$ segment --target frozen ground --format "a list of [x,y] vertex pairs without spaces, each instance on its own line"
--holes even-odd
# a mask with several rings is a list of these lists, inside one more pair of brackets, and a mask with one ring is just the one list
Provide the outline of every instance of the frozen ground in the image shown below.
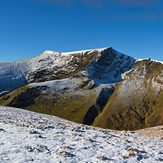
[[140,162],[163,162],[163,139],[145,136],[139,134],[134,132],[129,132],[121,131],[121,132],[96,128],[75,123],[53,116],[35,113],[15,108],[4,107],[0,106],[0,162],[3,163],[19,163],[32,162],[43,163],[72,162],[76,163],[83,162],[88,163],[93,162],[127,162],[131,163]]

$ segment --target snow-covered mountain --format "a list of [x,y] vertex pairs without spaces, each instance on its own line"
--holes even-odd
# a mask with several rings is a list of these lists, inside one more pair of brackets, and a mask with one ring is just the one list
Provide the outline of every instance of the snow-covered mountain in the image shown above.
[[163,124],[163,117],[161,104],[162,80],[162,71],[163,67],[161,62],[154,61],[150,59],[140,60],[120,53],[110,47],[109,48],[105,48],[64,53],[52,51],[46,51],[35,58],[9,63],[0,63],[0,97],[0,105],[5,105],[22,108],[33,111],[55,115],[76,122],[98,126],[105,128],[132,130],[152,126]]
[[102,79],[107,81],[105,82],[116,82],[121,80],[121,74],[126,71],[132,68],[135,61],[135,59],[131,57],[119,53],[111,48],[101,48],[103,49],[88,50],[64,53],[60,52],[52,51],[46,51],[40,55],[35,58],[23,60],[15,62],[7,63],[0,63],[0,94],[4,91],[12,91],[20,87],[30,83],[47,81],[59,79],[64,79],[70,77],[79,73],[80,71],[80,76],[85,76],[91,79]]

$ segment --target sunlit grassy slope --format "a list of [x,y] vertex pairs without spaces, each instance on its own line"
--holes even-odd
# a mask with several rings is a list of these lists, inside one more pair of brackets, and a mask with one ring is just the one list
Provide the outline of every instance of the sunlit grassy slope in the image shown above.
[[[34,86],[30,85],[20,88],[0,98],[0,105],[17,107],[37,112],[54,115],[73,121],[80,123],[88,124],[92,124],[95,118],[102,110],[110,96],[113,92],[113,87],[109,85],[105,88],[101,87],[100,86],[93,89],[91,88],[92,84],[89,80],[85,82],[79,82],[79,79],[78,82],[75,88],[71,88],[71,89],[67,86],[65,84],[64,88],[57,88],[57,84],[55,87],[50,87],[43,85]],[[103,102],[100,102],[102,98]]]

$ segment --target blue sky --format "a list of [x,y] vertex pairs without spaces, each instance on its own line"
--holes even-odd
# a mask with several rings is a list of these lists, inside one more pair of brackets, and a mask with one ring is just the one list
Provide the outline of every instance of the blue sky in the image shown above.
[[9,62],[34,57],[42,53],[46,50],[62,51],[63,52],[107,47],[111,47],[125,54],[131,55],[136,58],[151,58],[163,61],[163,0],[87,0],[0,0],[0,62]]

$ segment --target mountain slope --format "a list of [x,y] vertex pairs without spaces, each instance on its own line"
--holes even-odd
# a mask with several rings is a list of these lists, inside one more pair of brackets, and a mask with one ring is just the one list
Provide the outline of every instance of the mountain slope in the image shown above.
[[118,129],[131,130],[142,128],[155,126],[163,124],[163,113],[162,96],[162,92],[163,84],[162,86],[163,76],[163,65],[159,62],[154,61],[150,59],[147,59],[136,62],[131,70],[123,75],[124,80],[118,83],[115,88],[115,91],[107,103],[102,113],[98,116],[94,122],[94,125],[106,128]]
[[[92,124],[94,120],[102,111],[109,98],[114,91],[114,87],[116,82],[122,80],[121,74],[131,69],[134,63],[135,63],[135,59],[129,56],[120,53],[111,48],[105,48],[101,49],[89,50],[84,51],[65,53],[53,52],[47,51],[35,58],[23,61],[11,63],[10,68],[14,65],[20,67],[17,73],[17,69],[11,69],[13,70],[12,74],[16,74],[20,72],[25,74],[24,77],[25,80],[24,85],[26,86],[16,89],[18,86],[17,84],[15,88],[7,87],[10,85],[6,82],[6,88],[10,88],[4,91],[9,91],[15,89],[14,91],[0,98],[0,105],[5,105],[22,108],[38,112],[50,114],[54,115],[71,120],[76,122],[88,124]],[[22,69],[19,65],[23,65],[26,61],[27,68]],[[15,78],[9,73],[11,84]],[[6,79],[2,77],[3,81]],[[2,86],[1,90],[5,88]],[[25,83],[30,83],[26,85]],[[6,76],[8,75],[6,72]]]
[[[114,81],[121,80],[120,74],[131,68],[133,64],[134,60],[132,57],[126,56],[118,52],[111,48],[103,48],[101,49],[89,50],[73,52],[69,52],[65,53],[52,51],[46,51],[42,54],[36,57],[37,58],[28,59],[20,61],[8,63],[0,63],[0,94],[4,91],[12,91],[20,87],[30,83],[47,81],[60,79],[64,79],[75,75],[79,73],[83,76],[86,76],[90,78],[99,79],[104,79],[108,81],[109,79]],[[120,62],[122,62],[118,65],[122,65],[120,68],[115,66]]]
[[28,111],[16,108],[6,107],[0,106],[0,142],[1,146],[0,151],[0,162],[7,162],[15,163],[19,162],[24,163],[35,162],[48,162],[52,163],[61,162],[81,163],[86,162],[93,162],[99,163],[103,162],[107,163],[114,162],[129,163],[133,162],[135,163],[146,162],[154,163],[163,161],[163,138],[163,132],[162,127],[152,129],[151,127],[149,130],[153,130],[158,133],[162,133],[162,137],[155,137],[143,136],[135,132],[124,131],[120,131],[108,130],[71,122],[57,117]]
[[35,58],[11,63],[1,63],[0,66],[1,71],[0,72],[0,90],[1,94],[0,101],[0,105],[4,105],[21,108],[37,112],[55,115],[75,122],[107,128],[122,130],[134,130],[147,127],[159,125],[163,124],[162,103],[162,83],[163,76],[162,71],[163,67],[162,63],[150,59],[140,60],[131,57],[118,52],[112,48],[103,48],[101,49],[89,50],[65,53],[52,51],[46,51]]

